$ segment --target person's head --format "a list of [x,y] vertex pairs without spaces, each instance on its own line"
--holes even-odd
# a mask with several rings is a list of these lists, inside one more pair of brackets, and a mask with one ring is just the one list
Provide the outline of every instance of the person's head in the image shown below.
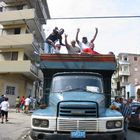
[[8,97],[7,98],[6,96],[5,101],[8,101]]
[[131,104],[133,100],[132,98],[128,98],[128,103]]
[[76,43],[76,42],[77,41],[73,40],[72,39],[71,44],[74,48]]
[[62,35],[64,33],[64,29],[62,28],[58,31],[59,35]]
[[114,55],[114,53],[110,51],[108,54],[110,55]]
[[115,101],[118,102],[119,102],[119,97],[117,96],[115,96]]
[[82,39],[82,43],[86,44],[88,42],[87,37],[83,37]]
[[123,97],[120,97],[119,100],[120,103],[123,103]]
[[55,27],[53,30],[54,35],[55,34],[58,34],[58,27]]

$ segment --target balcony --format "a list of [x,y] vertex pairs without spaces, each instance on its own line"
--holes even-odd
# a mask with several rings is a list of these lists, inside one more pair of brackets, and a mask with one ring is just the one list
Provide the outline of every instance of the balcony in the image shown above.
[[31,54],[32,56],[33,51],[39,52],[39,49],[42,48],[41,44],[38,43],[37,40],[35,40],[32,34],[16,34],[12,35],[1,35],[0,38],[0,49],[13,48],[19,48],[24,49],[25,53],[30,56]]
[[[9,4],[13,3],[17,3],[17,0],[2,0],[4,3]],[[26,1],[24,0],[18,0],[18,2],[21,2],[19,3]]]
[[42,79],[43,75],[41,71],[34,65],[32,64],[30,60],[26,61],[0,61],[0,65],[3,67],[0,67],[0,74],[3,73],[14,73],[14,74],[16,73],[21,74],[33,80],[40,79]]
[[45,40],[45,34],[43,30],[42,25],[39,21],[35,13],[35,9],[25,9],[21,10],[9,11],[4,12],[0,12],[0,24],[4,25],[2,26],[9,25],[26,24],[30,31],[31,32],[35,31],[34,32],[35,36],[36,34],[36,39],[39,40],[37,41],[43,43]]
[[119,71],[119,76],[130,76],[130,72],[126,71]]

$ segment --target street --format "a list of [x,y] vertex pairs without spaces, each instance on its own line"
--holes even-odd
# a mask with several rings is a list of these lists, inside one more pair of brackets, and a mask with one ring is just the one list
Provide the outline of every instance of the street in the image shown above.
[[23,140],[23,139],[28,132],[29,132],[30,128],[30,118],[31,114],[24,114],[23,112],[17,113],[16,114],[15,109],[10,109],[9,111],[8,120],[9,120],[6,124],[4,121],[4,124],[1,124],[0,122],[0,140]]
[[[18,113],[16,113],[14,109],[10,109],[9,114],[9,121],[7,123],[1,124],[0,125],[0,140],[32,140],[29,137],[30,127],[31,119],[30,121],[31,115],[31,113],[27,114],[22,113],[24,112]],[[133,130],[129,130],[128,128],[128,131],[127,140],[140,140],[140,131]]]
[[140,130],[132,130],[128,129],[127,140],[140,140]]

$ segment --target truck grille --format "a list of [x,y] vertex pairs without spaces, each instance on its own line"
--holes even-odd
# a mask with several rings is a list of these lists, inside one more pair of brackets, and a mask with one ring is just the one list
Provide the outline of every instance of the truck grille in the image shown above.
[[63,117],[61,116],[66,117],[64,116],[69,117],[94,117],[94,118],[98,116],[98,111],[97,104],[94,102],[83,102],[79,101],[81,102],[61,102],[58,107],[59,111],[58,109],[58,116]]
[[91,132],[94,131],[94,132],[98,130],[97,125],[97,121],[95,120],[76,120],[68,118],[66,119],[58,118],[57,125],[57,131],[69,131],[82,130],[87,132]]

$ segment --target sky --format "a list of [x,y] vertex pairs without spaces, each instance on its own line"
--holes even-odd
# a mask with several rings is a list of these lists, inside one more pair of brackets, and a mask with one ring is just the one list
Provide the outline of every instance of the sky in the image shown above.
[[[47,20],[47,24],[44,27],[46,35],[46,37],[51,33],[54,27],[63,28],[64,28],[65,32],[68,36],[68,42],[70,43],[71,40],[75,39],[77,28],[80,28],[79,39],[81,42],[82,36],[86,36],[90,42],[95,32],[95,27],[99,28],[98,29],[98,34],[96,39],[94,43],[95,43],[95,51],[96,51],[100,53],[105,54],[111,51],[115,53],[114,54],[118,55],[120,53],[127,53],[140,54],[140,0],[47,0],[50,12],[51,17],[52,19],[51,20]],[[139,16],[136,18],[86,18],[89,17],[113,17],[115,16]],[[62,46],[62,52],[66,53],[66,48]],[[64,34],[63,36],[63,43],[64,41]],[[72,18],[70,19],[64,19],[66,18]],[[85,18],[80,18],[78,17],[84,17]],[[79,18],[77,19],[75,18],[77,17]]]

